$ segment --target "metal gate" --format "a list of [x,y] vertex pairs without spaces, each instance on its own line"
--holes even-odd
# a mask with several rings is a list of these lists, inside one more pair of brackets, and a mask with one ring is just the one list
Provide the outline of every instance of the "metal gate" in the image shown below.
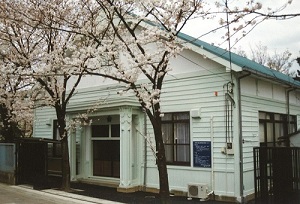
[[23,143],[18,143],[17,149],[18,153],[17,177],[18,179],[17,183],[20,184],[26,183],[33,184],[35,188],[35,184],[40,183],[46,182],[47,174],[47,143],[41,142],[21,142]]
[[255,190],[255,199],[256,203],[268,204],[269,203],[300,203],[300,148],[282,147],[254,147],[254,168]]

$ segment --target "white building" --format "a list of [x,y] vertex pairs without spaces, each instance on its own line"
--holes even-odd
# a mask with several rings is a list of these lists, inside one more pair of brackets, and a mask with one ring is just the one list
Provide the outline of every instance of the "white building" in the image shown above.
[[[165,81],[161,99],[162,110],[165,114],[163,121],[163,129],[164,135],[169,135],[165,138],[170,190],[174,192],[187,192],[189,184],[202,185],[207,185],[208,192],[213,192],[218,200],[227,199],[240,201],[244,198],[250,198],[254,193],[253,148],[262,145],[288,145],[289,141],[279,141],[278,137],[285,136],[298,130],[300,107],[300,83],[288,76],[265,67],[247,59],[195,39],[183,34],[179,34],[181,39],[189,42],[188,48],[182,52],[179,57],[172,61],[174,69]],[[113,186],[117,186],[120,191],[128,192],[140,190],[154,191],[159,188],[158,173],[150,142],[146,142],[143,135],[153,136],[152,126],[145,116],[134,96],[127,95],[119,96],[116,91],[123,89],[118,85],[110,83],[103,84],[99,78],[86,77],[78,88],[78,92],[72,99],[68,107],[68,115],[70,119],[75,118],[78,113],[84,113],[97,102],[101,102],[97,110],[89,115],[92,120],[91,125],[82,126],[71,132],[69,138],[70,144],[71,179]],[[56,137],[55,124],[55,112],[50,108],[42,108],[35,111],[34,136],[39,137],[51,138]],[[49,164],[55,171],[55,158]]]

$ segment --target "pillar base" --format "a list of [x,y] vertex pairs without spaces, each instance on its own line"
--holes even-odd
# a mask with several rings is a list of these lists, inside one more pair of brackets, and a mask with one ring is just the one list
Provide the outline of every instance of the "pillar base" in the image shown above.
[[128,193],[132,193],[138,191],[140,191],[140,187],[138,186],[134,186],[130,187],[119,187],[117,188],[117,192]]

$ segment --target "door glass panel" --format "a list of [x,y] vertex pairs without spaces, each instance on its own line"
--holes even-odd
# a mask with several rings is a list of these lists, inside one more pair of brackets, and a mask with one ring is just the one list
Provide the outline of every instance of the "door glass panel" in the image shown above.
[[119,140],[101,140],[99,141],[93,141],[93,175],[96,176],[112,177],[119,178],[120,176],[120,144]]

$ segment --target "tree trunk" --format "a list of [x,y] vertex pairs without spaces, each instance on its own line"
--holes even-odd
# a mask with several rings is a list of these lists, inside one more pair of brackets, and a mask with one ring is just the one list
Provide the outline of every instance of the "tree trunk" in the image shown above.
[[62,106],[56,105],[56,110],[58,126],[58,129],[61,140],[62,156],[62,190],[65,191],[70,191],[70,172],[69,155],[68,138],[68,134],[66,128],[66,120],[65,122],[66,115],[66,111],[65,106]]
[[157,165],[159,173],[160,191],[159,191],[161,202],[162,203],[170,203],[169,190],[169,185],[167,169],[165,153],[164,145],[162,142],[156,143],[158,144],[157,151]]
[[157,115],[157,117],[153,120],[151,120],[152,122],[153,127],[155,136],[156,146],[157,166],[159,173],[159,175],[160,191],[159,191],[161,203],[164,204],[170,203],[169,187],[169,183],[168,176],[166,160],[165,149],[163,141],[163,139],[161,127],[161,119],[159,115]]
[[70,172],[69,155],[68,138],[66,135],[61,141],[62,149],[62,190],[66,191],[70,191]]

